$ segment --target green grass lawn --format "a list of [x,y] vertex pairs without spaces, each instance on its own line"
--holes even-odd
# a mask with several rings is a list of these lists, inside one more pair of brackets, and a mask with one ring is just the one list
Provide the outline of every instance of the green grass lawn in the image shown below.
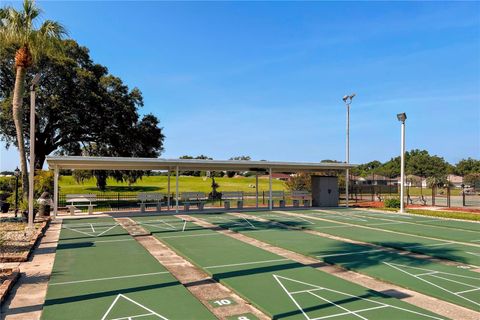
[[[107,187],[106,192],[117,192],[121,193],[134,192],[167,192],[167,176],[145,176],[136,183],[129,186],[128,183],[121,183],[109,178],[107,181]],[[59,182],[61,194],[91,193],[94,192],[101,192],[96,186],[96,182],[93,178],[86,181],[82,184],[76,183],[72,176],[61,176]],[[218,191],[234,191],[255,192],[255,188],[248,187],[255,184],[255,177],[246,177],[232,178],[224,177],[222,178],[215,178],[216,182],[220,185]],[[181,176],[179,179],[179,192],[190,191],[211,192],[211,179],[203,180],[202,177]],[[259,192],[269,190],[269,180],[264,178],[259,178]],[[285,182],[278,180],[273,180],[273,190],[285,190]],[[171,177],[171,192],[175,192],[175,177]]]

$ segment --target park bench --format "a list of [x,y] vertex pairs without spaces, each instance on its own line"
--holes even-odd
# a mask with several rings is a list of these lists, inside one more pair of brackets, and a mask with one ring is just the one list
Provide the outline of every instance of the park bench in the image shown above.
[[139,193],[138,196],[138,200],[140,201],[139,206],[140,204],[140,212],[144,213],[146,209],[147,205],[155,205],[157,210],[157,211],[161,211],[161,207],[163,203],[164,204],[163,200],[165,197],[163,194],[159,193]]
[[307,191],[301,190],[295,190],[297,191],[292,191],[291,198],[292,198],[293,206],[294,207],[299,207],[300,202],[301,200],[304,207],[308,207],[312,206],[310,205],[312,197],[311,193]]
[[423,195],[421,196],[415,197],[407,196],[407,203],[411,204],[418,203],[426,206],[427,202]]
[[199,210],[203,210],[205,202],[206,202],[207,198],[206,194],[203,192],[184,192],[181,197],[184,207],[184,211],[189,211],[190,207],[190,205],[195,204]]
[[242,210],[243,206],[244,199],[243,192],[241,191],[224,191],[226,192],[222,192],[222,200],[224,200],[224,206],[226,210],[230,209],[230,203],[233,199],[237,201],[237,208]]
[[66,203],[70,203],[67,207],[70,213],[70,215],[74,215],[76,210],[80,207],[88,207],[88,215],[93,214],[93,207],[96,206],[97,197],[96,194],[67,194],[66,197]]
[[284,208],[285,206],[285,195],[284,191],[272,191],[272,207],[274,207],[275,199],[279,200],[278,201],[278,205],[280,208]]

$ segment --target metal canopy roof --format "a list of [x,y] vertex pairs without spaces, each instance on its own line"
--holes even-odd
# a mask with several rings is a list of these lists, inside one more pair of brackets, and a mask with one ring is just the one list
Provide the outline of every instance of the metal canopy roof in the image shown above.
[[113,157],[94,157],[72,156],[48,156],[46,160],[50,168],[67,169],[106,170],[175,170],[177,166],[182,170],[229,170],[264,171],[270,169],[277,172],[315,172],[325,170],[342,170],[357,166],[353,164],[337,163],[316,163],[294,162],[260,161],[228,160],[179,159],[143,158]]

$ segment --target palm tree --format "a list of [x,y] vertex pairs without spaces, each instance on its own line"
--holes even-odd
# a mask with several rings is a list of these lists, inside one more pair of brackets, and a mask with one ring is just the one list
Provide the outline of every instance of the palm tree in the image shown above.
[[40,56],[57,52],[59,42],[66,34],[66,30],[60,23],[46,19],[37,29],[35,23],[42,12],[40,8],[36,6],[34,0],[24,0],[22,10],[17,10],[12,7],[8,7],[0,8],[0,50],[10,47],[18,48],[15,54],[15,71],[16,71],[12,105],[13,119],[16,128],[17,144],[21,163],[23,190],[24,198],[28,193],[28,178],[27,165],[23,132],[23,110],[22,106],[25,90],[26,75],[28,70]]

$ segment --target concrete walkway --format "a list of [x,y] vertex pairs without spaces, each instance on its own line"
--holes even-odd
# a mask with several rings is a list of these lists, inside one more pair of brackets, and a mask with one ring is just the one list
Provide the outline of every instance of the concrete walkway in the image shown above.
[[10,293],[8,298],[1,307],[0,320],[35,320],[40,319],[48,284],[52,270],[61,227],[61,221],[52,222],[28,261],[20,263],[6,263],[0,264],[1,267],[18,267],[22,274]]

